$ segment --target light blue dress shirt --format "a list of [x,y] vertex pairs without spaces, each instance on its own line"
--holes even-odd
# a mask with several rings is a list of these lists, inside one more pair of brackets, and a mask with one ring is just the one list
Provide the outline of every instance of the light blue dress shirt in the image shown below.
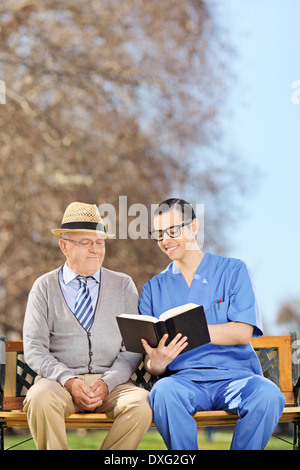
[[[75,278],[79,275],[72,270],[71,270],[67,264],[65,263],[59,273],[59,279],[62,292],[67,303],[72,312],[74,312],[75,302],[76,297],[79,287],[79,280]],[[96,306],[99,292],[100,280],[100,270],[94,274],[92,278],[88,278],[87,281],[91,296],[93,308],[94,312]]]

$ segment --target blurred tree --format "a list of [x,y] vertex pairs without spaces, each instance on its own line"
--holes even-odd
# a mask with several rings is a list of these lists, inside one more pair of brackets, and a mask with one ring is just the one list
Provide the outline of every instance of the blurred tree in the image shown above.
[[[232,187],[242,191],[244,170],[239,172],[231,160],[234,156],[221,154],[218,144],[222,137],[220,119],[230,78],[226,64],[230,51],[223,41],[214,10],[214,3],[200,0],[170,0],[151,2],[144,0],[11,0],[0,6],[0,79],[6,83],[6,104],[1,106],[0,126],[1,190],[0,251],[1,255],[0,278],[0,328],[5,333],[21,335],[24,312],[28,291],[36,277],[58,266],[63,260],[55,238],[49,231],[60,225],[63,212],[69,203],[76,200],[95,204],[110,203],[118,209],[119,196],[127,195],[129,206],[134,203],[150,205],[173,195],[194,194],[197,203],[203,203],[205,198],[215,201],[213,215],[206,213],[205,236],[218,251],[218,240],[227,240],[219,222],[231,219]],[[105,264],[109,268],[126,272],[133,276],[139,288],[167,263],[151,241],[115,239],[108,249]]]
[[300,332],[300,298],[292,298],[282,303],[278,311],[276,323],[280,325],[282,330],[284,328],[284,334],[289,334],[292,330]]

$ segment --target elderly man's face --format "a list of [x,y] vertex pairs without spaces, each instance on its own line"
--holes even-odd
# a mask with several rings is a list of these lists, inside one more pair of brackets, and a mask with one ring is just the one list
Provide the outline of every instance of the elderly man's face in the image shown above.
[[105,254],[105,241],[100,238],[96,233],[84,232],[73,232],[68,235],[68,239],[59,239],[60,248],[66,257],[68,266],[75,272],[78,274],[86,277],[94,274],[99,270],[103,262]]

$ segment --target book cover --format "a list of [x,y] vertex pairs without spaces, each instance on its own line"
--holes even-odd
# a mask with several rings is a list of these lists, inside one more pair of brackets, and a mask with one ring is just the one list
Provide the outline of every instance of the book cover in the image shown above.
[[174,338],[179,333],[187,337],[188,344],[182,353],[207,343],[210,342],[209,334],[204,310],[203,306],[190,303],[170,310],[162,314],[159,318],[143,315],[131,315],[123,314],[117,317],[117,321],[120,329],[126,350],[146,354],[141,342],[141,338],[145,339],[151,347],[156,347],[164,334],[168,332],[169,338],[166,344]]

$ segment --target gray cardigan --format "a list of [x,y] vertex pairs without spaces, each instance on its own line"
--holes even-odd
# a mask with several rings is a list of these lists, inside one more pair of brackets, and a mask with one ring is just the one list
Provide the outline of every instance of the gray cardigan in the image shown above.
[[62,293],[59,281],[59,268],[40,277],[34,283],[28,298],[23,330],[24,352],[26,362],[40,376],[57,381],[63,385],[69,379],[75,376],[90,373],[103,374],[103,379],[107,384],[110,391],[118,385],[127,382],[143,357],[139,354],[127,352],[124,347],[115,316],[124,313],[138,314],[138,294],[132,279],[127,275],[115,272],[101,267],[101,281],[93,325],[87,333],[69,308]]

